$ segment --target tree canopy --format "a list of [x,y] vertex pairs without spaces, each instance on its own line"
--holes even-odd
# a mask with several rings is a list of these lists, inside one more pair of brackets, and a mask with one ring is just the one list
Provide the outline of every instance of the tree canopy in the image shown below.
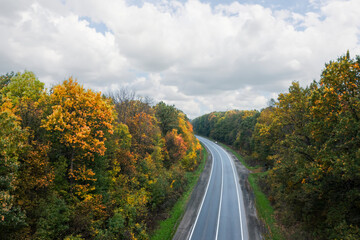
[[186,183],[185,173],[196,168],[200,158],[200,145],[193,133],[192,127],[186,116],[179,110],[162,102],[153,107],[148,101],[124,90],[106,96],[85,88],[74,79],[70,78],[46,91],[43,83],[38,80],[33,72],[26,71],[21,73],[3,75],[0,79],[0,203],[0,229],[2,239],[148,239],[157,214],[161,213],[173,205],[184,190]]
[[288,92],[279,94],[277,101],[273,101],[269,107],[251,114],[245,111],[216,112],[205,115],[193,120],[194,128],[196,133],[211,137],[234,147],[246,156],[249,164],[256,163],[262,163],[269,170],[266,180],[266,190],[269,198],[277,209],[279,217],[284,226],[289,227],[300,224],[309,239],[360,239],[360,153],[359,149],[360,143],[359,119],[360,115],[360,56],[352,60],[348,54],[326,64],[319,82],[315,81],[307,87],[301,87],[298,82],[293,82]]

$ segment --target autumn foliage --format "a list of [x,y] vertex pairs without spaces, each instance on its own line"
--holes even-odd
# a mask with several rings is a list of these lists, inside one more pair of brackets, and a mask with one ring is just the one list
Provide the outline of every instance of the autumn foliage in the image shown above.
[[277,211],[277,218],[284,228],[288,239],[360,239],[360,121],[360,56],[352,60],[348,53],[336,61],[332,61],[325,65],[319,82],[314,82],[309,86],[303,89],[298,82],[292,83],[288,92],[279,94],[277,101],[271,102],[270,106],[245,118],[239,118],[245,113],[240,111],[231,111],[224,113],[213,113],[201,117],[192,121],[196,132],[209,136],[233,146],[246,156],[245,158],[249,164],[260,164],[267,173],[262,182],[265,191]]
[[156,215],[165,211],[174,204],[186,185],[185,173],[196,168],[199,159],[200,145],[193,133],[190,122],[181,111],[162,102],[153,107],[146,99],[138,98],[129,91],[115,92],[105,96],[84,87],[71,77],[48,91],[32,72],[26,72],[1,76],[0,103],[0,223],[1,239],[148,239],[150,230],[154,228]]

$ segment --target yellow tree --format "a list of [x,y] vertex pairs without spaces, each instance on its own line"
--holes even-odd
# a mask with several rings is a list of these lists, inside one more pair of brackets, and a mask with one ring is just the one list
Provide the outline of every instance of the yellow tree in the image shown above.
[[280,131],[278,127],[276,127],[277,121],[275,114],[275,107],[269,107],[262,110],[255,126],[253,134],[254,146],[254,151],[252,154],[253,157],[257,158],[268,166],[273,166],[273,159],[275,151],[272,150],[272,147],[280,135],[279,132]]
[[193,128],[191,124],[183,113],[179,113],[178,120],[180,132],[180,135],[184,141],[184,143],[187,149],[187,153],[185,157],[182,160],[182,165],[185,169],[190,171],[194,170],[198,163],[198,156],[200,152],[201,146],[199,142],[196,138],[193,133]]
[[96,93],[90,90],[86,90],[70,77],[60,85],[54,87],[50,96],[46,99],[49,103],[51,107],[49,114],[42,122],[42,127],[46,129],[51,136],[53,143],[60,143],[63,147],[59,147],[67,160],[68,168],[68,176],[72,189],[77,196],[84,198],[87,193],[95,189],[92,183],[97,180],[95,174],[92,168],[92,163],[97,156],[104,156],[106,148],[105,145],[106,135],[114,133],[112,125],[114,120],[113,107],[108,100],[104,99],[100,93]]
[[[108,137],[113,134],[113,129],[114,117],[113,106],[108,99],[103,98],[100,93],[93,92],[92,90],[87,90],[75,80],[70,78],[61,84],[54,87],[50,96],[46,96],[40,101],[48,103],[49,108],[45,110],[46,116],[42,121],[41,127],[46,130],[52,146],[50,157],[51,161],[57,168],[55,180],[63,195],[72,202],[70,204],[73,210],[70,221],[70,231],[75,234],[81,234],[86,238],[92,238],[98,233],[98,229],[107,217],[107,213],[103,204],[102,196],[99,191],[95,191],[96,181],[102,178],[105,173],[101,170],[106,167],[107,161],[105,156],[106,148],[105,144]],[[62,172],[59,172],[59,166],[62,166]],[[67,190],[70,190],[70,195],[67,194]]]

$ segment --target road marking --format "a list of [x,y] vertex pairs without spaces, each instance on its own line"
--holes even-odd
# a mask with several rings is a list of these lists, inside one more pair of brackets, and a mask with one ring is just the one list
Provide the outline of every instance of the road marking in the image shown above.
[[[213,153],[209,147],[208,148],[210,151],[213,157],[213,162],[212,164],[210,176],[208,182],[205,193],[204,195],[199,209],[197,215],[194,225],[193,225],[189,239],[190,240],[191,240],[192,236],[198,220],[200,213],[204,203],[204,201],[206,197],[208,190],[210,182],[212,177],[214,165],[214,158],[215,158]],[[206,145],[205,142],[204,144]]]
[[[219,239],[218,238],[220,222],[221,210],[222,201],[223,197],[223,181],[224,175],[223,160],[222,156],[217,148],[212,145],[218,146],[218,145],[207,139],[199,137],[201,138],[203,143],[207,146],[213,158],[213,164],[212,164],[210,176],[207,185],[206,190],[204,195],[199,209],[197,215],[195,222],[192,228],[190,236],[188,239],[191,240],[194,231],[198,221],[200,213],[201,213],[205,199],[207,196],[209,186],[213,175],[215,159],[214,150],[218,153],[220,158],[222,170],[221,183],[221,190],[219,206],[217,223],[216,230],[216,235],[215,240]],[[238,181],[239,179],[236,173],[234,164],[232,158],[227,152],[227,151],[220,146],[219,146],[221,150],[225,153],[230,162],[232,169],[236,190],[238,204],[238,208],[240,220],[241,239],[243,240],[244,238],[243,226],[242,215],[242,211],[240,199],[240,191],[242,190],[239,190],[240,184]]]
[[237,180],[238,178],[236,173],[235,172],[233,164],[234,166],[234,164],[231,157],[229,155],[226,150],[222,149],[228,157],[228,158],[230,161],[232,167],[234,178],[235,183],[236,187],[238,203],[239,213],[240,219],[241,235],[241,239],[244,239],[243,232],[243,227],[242,218],[241,209],[240,200],[239,191],[238,186],[239,188],[239,182]]
[[222,171],[221,175],[222,173],[221,180],[221,190],[219,206],[218,217],[217,223],[216,236],[215,240],[219,239],[218,238],[218,234],[220,222],[221,210],[222,201],[223,197],[223,175],[224,177],[223,171],[224,171],[222,158],[221,155],[215,147],[215,151],[217,151],[220,157]]

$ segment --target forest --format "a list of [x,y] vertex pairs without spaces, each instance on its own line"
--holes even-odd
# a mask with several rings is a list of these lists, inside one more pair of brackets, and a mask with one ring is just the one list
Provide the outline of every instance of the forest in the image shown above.
[[360,56],[351,59],[349,52],[335,61],[331,61],[325,65],[319,81],[314,81],[308,86],[302,88],[298,82],[293,82],[289,88],[288,92],[279,94],[277,100],[270,101],[268,107],[259,111],[246,111],[234,110],[223,112],[213,112],[197,118],[192,121],[196,133],[222,142],[234,148],[243,155],[247,164],[254,166],[261,166],[265,173],[261,180],[261,187],[274,207],[277,220],[290,239],[360,239],[360,105]]
[[159,215],[172,206],[183,192],[187,184],[186,173],[194,170],[199,163],[201,146],[193,133],[192,126],[184,113],[174,107],[163,102],[153,104],[150,99],[138,97],[132,92],[125,89],[104,94],[85,88],[72,78],[45,90],[44,84],[30,71],[16,73],[8,73],[0,77],[0,225],[1,239],[65,239],[69,240],[92,239],[148,239]]

